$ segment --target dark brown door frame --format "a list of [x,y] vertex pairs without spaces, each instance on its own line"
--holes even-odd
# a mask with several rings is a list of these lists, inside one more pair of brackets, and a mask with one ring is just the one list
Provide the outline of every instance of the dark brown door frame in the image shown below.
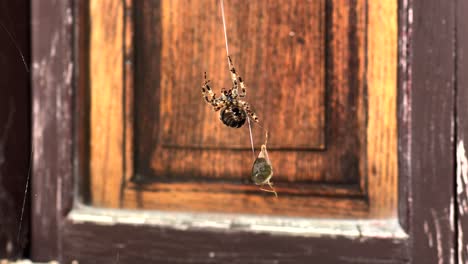
[[412,2],[409,8],[408,16],[412,23],[409,27],[409,49],[410,73],[403,92],[409,94],[408,101],[403,101],[400,108],[403,112],[400,117],[404,120],[409,117],[408,145],[410,149],[408,157],[404,155],[400,156],[401,162],[406,163],[409,183],[408,195],[409,201],[409,229],[411,240],[411,255],[415,263],[453,263],[455,242],[454,235],[454,192],[455,184],[454,179],[455,169],[454,165],[455,83],[455,24],[456,20],[455,11],[455,1],[446,2],[417,0]]
[[32,2],[33,127],[34,167],[32,213],[32,256],[34,260],[57,259],[65,263],[77,258],[82,262],[97,263],[158,261],[221,263],[247,263],[252,262],[309,263],[314,260],[324,263],[435,263],[442,260],[448,264],[454,257],[454,188],[455,74],[455,2],[434,0],[400,0],[399,5],[400,38],[399,97],[399,138],[400,222],[408,234],[408,238],[388,238],[370,237],[352,238],[341,236],[310,237],[236,231],[216,232],[200,228],[181,230],[173,227],[136,225],[122,222],[111,221],[106,225],[85,221],[70,221],[70,215],[74,202],[74,178],[76,165],[74,154],[74,137],[75,115],[74,100],[75,88],[74,77],[79,74],[77,60],[74,56],[74,24],[77,18],[73,11],[78,1],[66,0],[62,1],[44,0]]
[[456,26],[456,37],[455,42],[457,50],[456,51],[456,121],[456,162],[457,166],[456,181],[457,186],[455,203],[456,221],[455,225],[457,229],[456,236],[456,243],[455,247],[457,256],[458,263],[466,263],[468,260],[468,250],[466,247],[468,244],[468,217],[466,205],[468,201],[468,183],[467,179],[468,175],[468,163],[466,149],[468,146],[465,146],[468,139],[468,77],[467,73],[468,65],[468,19],[464,11],[468,9],[468,1],[457,1],[456,12],[457,19]]

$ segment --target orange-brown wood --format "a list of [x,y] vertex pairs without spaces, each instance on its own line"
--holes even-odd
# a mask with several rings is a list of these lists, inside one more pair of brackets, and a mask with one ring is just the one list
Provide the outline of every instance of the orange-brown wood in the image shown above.
[[[221,140],[240,141],[250,145],[248,129],[232,129],[223,125],[218,118],[203,101],[199,88],[187,89],[176,84],[179,80],[177,76],[182,69],[173,67],[174,62],[156,63],[166,57],[180,56],[177,47],[183,48],[177,39],[165,44],[163,17],[175,15],[176,11],[165,14],[162,2],[144,2],[137,10],[143,13],[137,17],[137,37],[137,69],[136,100],[138,104],[136,111],[136,170],[137,178],[152,181],[195,177],[199,179],[224,179],[245,181],[249,176],[252,156],[249,148],[234,149],[228,145],[223,149],[215,148],[211,145],[197,147],[171,144],[161,131],[166,131],[176,138],[190,134],[192,129],[190,124],[195,120],[201,125],[210,127],[210,135],[217,135],[217,129],[233,134]],[[315,4],[310,7],[323,11],[321,24],[326,25],[327,29],[321,49],[327,49],[326,113],[326,130],[327,142],[325,151],[306,150],[299,146],[286,149],[275,148],[272,142],[273,138],[282,138],[292,131],[299,133],[297,129],[292,128],[275,130],[270,128],[270,155],[275,164],[275,182],[324,182],[357,183],[365,168],[365,136],[366,118],[363,74],[365,65],[365,33],[358,31],[358,21],[365,21],[365,4],[358,5],[344,1],[337,4],[328,3],[327,7]],[[270,84],[267,96],[271,110],[267,112],[271,118],[286,118],[273,109],[282,109],[282,102],[277,100],[286,91],[292,91],[287,84],[276,85]],[[257,40],[260,51],[266,49],[270,51],[269,56],[259,56],[257,61],[251,62],[262,67],[272,64],[267,60],[279,51],[271,50],[262,38],[275,38],[274,33],[282,26],[273,19],[269,22],[270,32]],[[182,95],[192,98],[181,106],[189,111],[171,118],[173,126],[163,122],[165,116],[173,110],[168,105]],[[202,60],[193,61],[193,71],[207,67],[218,68],[214,58],[213,62]],[[249,100],[252,104],[258,99],[263,100],[264,96],[250,96],[257,89],[258,85],[254,85],[249,88]],[[264,140],[264,132],[254,125],[254,134],[258,132],[261,137],[254,140],[257,146]],[[216,41],[218,37],[207,33],[201,41],[208,44]],[[211,28],[219,28],[221,43],[223,45],[222,23],[212,22]],[[230,34],[245,41],[255,36],[242,34]],[[243,73],[244,77],[258,74],[254,67]],[[223,55],[210,54],[208,49],[206,58],[220,57],[223,65]],[[218,6],[206,7],[208,12],[218,10]],[[178,24],[169,31],[185,29]],[[243,64],[234,62],[242,74]],[[168,91],[164,86],[173,85],[172,91]],[[167,103],[167,91],[173,94]],[[252,31],[255,23],[246,27]],[[285,3],[275,2],[278,8]],[[228,74],[227,68],[219,71]],[[192,25],[193,30],[198,30],[196,25]],[[296,33],[293,38],[301,38]],[[164,49],[166,45],[173,49]],[[270,78],[279,78],[270,74]],[[185,48],[193,53],[192,48]],[[311,31],[317,28],[306,28]],[[255,8],[261,7],[253,4]]]
[[[257,191],[248,181],[253,159],[249,146],[248,129],[227,129],[203,101],[200,91],[202,73],[206,68],[216,92],[229,84],[219,6],[213,2],[200,1],[189,1],[182,7],[178,1],[135,2],[135,15],[128,11],[126,16],[106,16],[101,24],[91,22],[91,32],[113,25],[120,25],[121,34],[110,39],[92,32],[90,42],[103,45],[100,51],[126,61],[105,76],[90,70],[91,95],[108,92],[107,96],[91,97],[91,195],[93,205],[132,208],[274,214],[299,216],[354,217],[394,217],[396,210],[397,163],[396,106],[397,16],[396,2],[374,3],[363,1],[312,1],[308,9],[295,2],[231,1],[225,3],[231,52],[236,67],[248,85],[246,100],[253,105],[270,130],[269,152],[275,171],[273,180],[280,195],[278,200]],[[120,90],[120,99],[110,99],[110,89],[104,81],[115,82],[112,89]],[[255,144],[263,142],[263,131],[254,125]],[[306,107],[299,110],[291,106],[294,100],[305,100]],[[302,94],[309,85],[314,98]],[[291,113],[297,113],[295,124],[289,124]],[[96,68],[109,69],[111,63],[103,63]],[[308,126],[315,121],[315,126],[305,130],[299,126]],[[299,114],[305,109],[315,117]],[[133,1],[127,0],[127,11]],[[107,130],[98,129],[107,123]],[[277,10],[290,10],[286,14]]]
[[123,77],[124,93],[123,103],[124,121],[124,134],[123,136],[125,148],[123,152],[124,157],[123,172],[126,180],[121,184],[121,188],[125,188],[125,183],[134,175],[134,146],[133,142],[134,136],[134,74],[135,69],[134,64],[134,9],[133,0],[126,0],[125,3],[124,33],[123,37],[124,45],[124,73]]
[[368,93],[368,120],[367,133],[368,137],[367,146],[368,164],[367,171],[369,188],[370,214],[377,217],[397,216],[398,159],[397,150],[398,145],[397,138],[397,57],[397,38],[398,34],[397,15],[397,1],[369,1],[368,6],[369,10],[367,51],[368,57],[367,77]]
[[177,188],[180,186],[165,186],[169,188],[164,190],[152,191],[129,188],[125,189],[125,198],[123,204],[124,208],[141,209],[161,209],[173,211],[221,212],[233,213],[263,214],[293,216],[309,216],[343,218],[365,218],[369,216],[368,211],[368,204],[365,199],[341,197],[327,197],[281,196],[277,199],[272,193],[258,195],[258,189],[254,187],[247,192],[245,191],[238,193],[233,190],[228,191],[221,189],[218,190],[205,187],[203,192],[194,191],[192,185],[187,188]]
[[[247,96],[245,100],[253,106],[263,125],[272,132],[269,139],[270,148],[306,148],[321,149],[325,147],[325,45],[325,0],[318,0],[306,2],[300,0],[286,1],[251,1],[233,0],[226,2],[225,12],[230,51],[234,64],[247,86]],[[221,87],[232,88],[227,62],[222,21],[218,2],[210,0],[165,0],[158,3],[160,10],[162,32],[161,36],[151,36],[154,44],[154,38],[161,38],[160,48],[160,117],[159,136],[163,146],[231,149],[235,148],[250,149],[250,141],[245,137],[247,124],[243,129],[228,129],[220,124],[219,113],[213,113],[212,107],[199,103],[202,99],[200,87],[203,80],[203,72],[206,71],[215,91],[219,96]],[[260,129],[255,129],[254,138],[256,142],[263,141],[264,132]]]
[[[171,190],[194,192],[224,192],[247,193],[255,192],[257,194],[263,194],[262,192],[258,192],[258,187],[252,184],[246,185],[233,184],[228,182],[203,182],[195,184],[192,182],[157,182],[159,183],[146,184],[142,185],[140,184],[128,183],[129,188],[155,192],[159,192]],[[287,193],[291,195],[314,196],[351,198],[360,198],[364,197],[358,185],[346,185],[322,184],[301,184],[302,188],[297,188],[296,184],[292,183],[289,185],[275,186],[275,191],[283,193]]]
[[122,1],[102,0],[90,0],[90,41],[89,63],[90,75],[90,153],[91,194],[93,203],[97,205],[116,207],[119,203],[120,186],[123,176],[123,137],[124,126],[123,98],[124,90],[123,75],[124,71],[123,62],[123,12]]

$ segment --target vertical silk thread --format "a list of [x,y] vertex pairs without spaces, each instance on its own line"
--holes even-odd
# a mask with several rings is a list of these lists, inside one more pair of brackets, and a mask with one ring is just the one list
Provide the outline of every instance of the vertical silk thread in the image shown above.
[[[227,35],[226,25],[225,18],[224,5],[223,0],[220,0],[220,2],[222,18],[224,33],[225,40],[226,52],[227,56],[229,56],[228,40]],[[229,66],[229,58],[228,60],[228,68]]]
[[[225,42],[226,50],[227,57],[229,57],[229,51],[227,34],[225,18],[224,4],[224,0],[220,0],[221,12],[223,25]],[[250,117],[247,116],[247,118],[249,129],[249,133],[252,151],[252,153],[255,160],[256,156],[255,158],[255,152],[253,140],[252,131],[250,120]],[[228,62],[228,69],[229,67],[229,58],[227,58]]]
[[254,159],[256,158],[255,155],[254,145],[253,140],[252,131],[250,121],[250,117],[247,117],[249,129],[250,140],[251,142],[252,152]]

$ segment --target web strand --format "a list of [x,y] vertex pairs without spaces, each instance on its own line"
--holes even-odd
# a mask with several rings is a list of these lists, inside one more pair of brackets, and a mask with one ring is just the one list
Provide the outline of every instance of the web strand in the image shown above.
[[0,22],[0,25],[3,29],[6,32],[13,43],[19,54],[21,58],[27,72],[29,73],[29,68],[27,64],[24,56],[19,46],[15,40],[15,39],[8,29],[6,28],[2,22]]
[[[226,55],[229,57],[229,49],[228,42],[226,26],[225,17],[224,5],[224,1],[222,0],[220,0],[221,11],[223,26],[225,42],[226,50]],[[254,159],[256,158],[255,155],[255,151],[252,133],[251,122],[250,124],[250,119],[248,116],[247,118],[249,129],[250,140],[251,144],[252,152]],[[230,67],[229,60],[227,57],[228,62],[228,68]]]
[[28,190],[29,186],[29,182],[31,171],[33,155],[33,151],[31,151],[30,160],[30,162],[27,176],[25,189],[23,199],[20,216],[19,226],[17,234],[17,242],[19,246],[22,224],[25,206],[27,195]]
[[254,159],[256,158],[255,153],[253,139],[251,126],[250,119],[251,118],[247,117],[249,129],[249,132],[251,144],[252,152]]
[[[225,17],[224,5],[224,1],[222,0],[220,0],[220,2],[222,18],[224,33],[225,43],[226,49],[226,53],[228,57],[229,55],[229,51],[228,42],[226,26]],[[228,68],[229,66],[229,59],[228,61]]]

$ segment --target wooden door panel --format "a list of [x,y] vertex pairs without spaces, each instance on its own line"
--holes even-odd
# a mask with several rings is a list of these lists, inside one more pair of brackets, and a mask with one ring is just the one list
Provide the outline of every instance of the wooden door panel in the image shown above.
[[[270,144],[271,148],[302,148],[323,149],[325,145],[325,111],[324,107],[325,85],[325,60],[324,45],[325,39],[324,0],[307,2],[299,1],[229,1],[226,12],[230,51],[235,66],[247,85],[247,96],[245,100],[251,104],[260,118],[261,124],[271,131]],[[159,127],[161,144],[165,147],[193,148],[250,149],[250,142],[247,137],[246,129],[227,129],[218,122],[218,113],[213,113],[212,108],[201,102],[200,88],[204,71],[206,71],[215,91],[219,97],[221,87],[231,88],[230,79],[224,46],[224,37],[219,6],[216,2],[210,0],[194,1],[174,1],[146,2],[142,8],[152,10],[146,15],[161,16],[160,25],[155,25],[143,17],[142,27],[162,27],[161,35],[145,36],[152,49],[160,49],[160,75],[151,88],[160,94],[160,102],[153,107],[160,107],[160,124],[153,121],[153,125]],[[263,132],[259,129],[254,129],[255,142],[263,141]]]
[[[239,129],[228,128],[220,122],[217,115],[203,100],[200,87],[205,69],[219,94],[219,87],[230,85],[221,19],[217,2],[127,1],[125,7],[111,0],[90,4],[90,20],[91,35],[89,48],[91,113],[90,142],[90,201],[96,205],[113,207],[283,214],[287,215],[348,216],[391,215],[395,212],[396,158],[395,118],[381,113],[395,111],[396,90],[394,85],[387,85],[395,75],[385,67],[394,63],[396,27],[387,27],[388,35],[381,37],[369,29],[367,1],[314,1],[305,3],[292,1],[230,1],[226,8],[231,52],[234,63],[248,85],[246,100],[254,106],[263,123],[269,130],[269,152],[274,168],[274,183],[283,198],[274,204],[249,181],[253,161],[247,125]],[[263,141],[264,131],[254,124],[253,130],[256,149]],[[380,172],[380,163],[388,167],[379,178],[369,178]],[[382,116],[389,119],[384,126],[374,125]],[[369,69],[370,60],[378,57],[387,63],[381,65],[373,61]],[[390,179],[391,185],[383,185],[380,177]],[[380,7],[390,14],[392,10],[390,5]],[[382,43],[371,50],[368,43]],[[228,208],[226,201],[240,201]],[[121,31],[121,36],[106,33]],[[108,14],[95,19],[102,11]],[[380,197],[381,191],[389,195]],[[369,143],[368,138],[376,139]]]
[[[247,3],[234,1],[226,10],[229,18],[230,47],[234,62],[248,86],[247,100],[256,107],[264,126],[269,130],[269,148],[275,164],[275,181],[296,182],[329,182],[358,183],[363,136],[365,110],[364,105],[363,69],[365,9],[362,3],[331,5],[321,1],[313,1],[307,4],[288,1],[278,2],[255,1]],[[146,181],[156,181],[161,178],[189,178],[206,179],[245,180],[251,168],[250,140],[247,125],[240,129],[229,129],[220,122],[218,116],[201,98],[200,87],[203,70],[207,68],[216,89],[229,83],[219,6],[211,2],[204,3],[192,2],[179,8],[177,2],[143,2],[136,10],[143,10],[136,17],[136,69],[136,144],[136,173]],[[264,141],[264,131],[253,124],[254,141],[257,145]],[[328,82],[325,81],[325,57],[328,58]],[[200,13],[214,14],[208,18]],[[190,13],[185,14],[184,8],[191,9]],[[277,10],[291,10],[285,14]],[[325,148],[325,132],[328,140]]]
[[[170,263],[232,263],[234,259],[246,263],[264,261],[287,263],[423,263],[450,262],[456,258],[456,232],[462,244],[461,227],[456,229],[456,198],[454,194],[454,133],[457,109],[455,84],[464,84],[453,77],[463,70],[462,63],[455,64],[457,45],[453,45],[455,37],[462,39],[462,30],[452,30],[457,21],[457,3],[428,0],[398,1],[368,1],[365,5],[365,36],[364,99],[364,125],[357,134],[363,138],[359,179],[366,181],[356,189],[349,188],[352,184],[310,182],[316,193],[295,195],[281,191],[278,199],[261,194],[252,186],[242,191],[227,191],[241,185],[224,182],[195,182],[171,181],[148,184],[132,184],[129,179],[141,172],[143,158],[137,149],[154,147],[150,141],[136,145],[138,130],[134,128],[133,97],[141,80],[132,76],[142,74],[143,65],[134,63],[133,25],[140,9],[132,7],[133,0],[120,1],[110,0],[96,1],[91,13],[104,19],[89,19],[91,5],[85,1],[32,1],[32,28],[33,128],[34,163],[32,167],[31,254],[34,261],[94,263],[98,258],[101,263],[165,262]],[[326,1],[326,21],[336,21],[350,12],[328,13],[346,5],[347,1]],[[329,72],[337,69],[329,65],[343,49],[326,55],[326,83],[347,80],[338,78],[329,79]],[[330,101],[329,93],[338,93],[327,85],[325,102],[344,112],[352,110]],[[222,202],[234,214],[201,213],[196,211],[227,212],[218,206],[221,199],[230,199]],[[108,44],[100,46],[103,56],[98,60],[99,50],[89,53],[96,41]],[[161,209],[154,211],[102,209],[98,207]],[[329,118],[333,112],[327,109],[325,125],[328,150]],[[337,41],[329,32],[344,36],[350,32],[327,31],[326,40]],[[90,101],[95,89],[103,89],[101,100]],[[280,215],[261,216],[238,214],[250,210],[254,212]],[[301,211],[304,218],[284,217]],[[325,28],[340,29],[346,24],[343,20],[340,25]],[[342,69],[348,68],[351,62],[343,60]],[[91,195],[83,197],[85,188],[90,188]],[[399,182],[399,195],[397,200],[396,187],[397,178]],[[292,190],[303,191],[300,183]],[[395,108],[398,88],[398,116]],[[160,95],[151,90],[147,97]],[[83,202],[82,198],[90,199],[91,206]],[[459,252],[459,261],[463,261],[463,252]],[[317,220],[316,216],[331,217]],[[398,199],[398,216],[395,212]],[[118,94],[109,93],[113,88]],[[73,195],[78,188],[80,195]],[[338,217],[353,217],[344,220]]]

